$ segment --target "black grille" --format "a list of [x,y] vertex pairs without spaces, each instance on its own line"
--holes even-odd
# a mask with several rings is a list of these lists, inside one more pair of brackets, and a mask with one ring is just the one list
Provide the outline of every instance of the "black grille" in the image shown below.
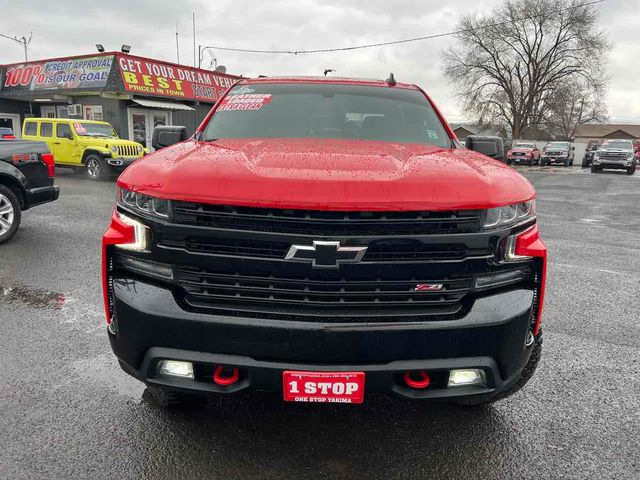
[[[321,317],[327,321],[359,320],[386,321],[391,317],[430,317],[456,314],[463,308],[462,299],[471,289],[471,276],[465,275],[427,279],[405,278],[378,278],[358,280],[341,276],[337,271],[332,274],[318,273],[311,275],[280,275],[239,272],[228,272],[186,267],[176,268],[178,284],[187,292],[186,301],[193,306],[211,308],[236,314],[258,314],[262,316],[284,316],[298,318]],[[441,285],[441,291],[415,291],[419,284]]]
[[606,161],[610,160],[615,161],[622,161],[626,159],[627,153],[628,152],[602,152],[599,156],[601,161]]
[[239,207],[175,202],[173,208],[173,220],[180,224],[204,227],[230,229],[243,231],[274,232],[323,236],[332,235],[374,235],[467,233],[480,230],[481,212],[477,210],[433,212],[416,211],[408,212],[351,212],[277,209],[269,208]]
[[[450,320],[463,316],[479,294],[472,286],[474,276],[490,272],[494,267],[495,252],[505,232],[485,231],[481,228],[482,211],[472,210],[436,212],[339,212],[207,205],[172,201],[170,221],[150,222],[152,245],[148,260],[173,267],[175,277],[170,281],[175,296],[185,309],[231,316],[326,322],[370,322]],[[367,251],[360,262],[327,269],[314,268],[312,263],[288,261],[286,255],[292,245],[309,245],[322,240],[339,241],[341,246],[367,246]]]
[[[163,248],[178,249],[192,253],[212,255],[221,255],[246,258],[251,257],[256,258],[283,259],[291,246],[291,242],[282,242],[257,239],[248,240],[196,237],[191,237],[186,239],[176,239],[164,238],[160,244]],[[375,240],[367,244],[368,248],[363,261],[368,262],[417,261],[461,260],[471,254],[465,244],[426,244],[418,240],[400,239],[386,239],[384,240]],[[472,252],[476,255],[490,255],[488,251],[482,252]]]

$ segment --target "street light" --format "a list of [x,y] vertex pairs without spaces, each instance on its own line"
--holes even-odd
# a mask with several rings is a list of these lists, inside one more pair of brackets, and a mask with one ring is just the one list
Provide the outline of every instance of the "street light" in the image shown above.
[[[208,49],[214,50],[212,49],[215,47],[209,46],[198,45],[198,68],[201,68],[201,63],[204,56],[205,51]],[[215,68],[217,68],[217,57],[216,59],[214,55],[213,59]]]
[[98,52],[103,53],[105,50],[104,46],[101,44],[97,44],[95,45],[96,47]]

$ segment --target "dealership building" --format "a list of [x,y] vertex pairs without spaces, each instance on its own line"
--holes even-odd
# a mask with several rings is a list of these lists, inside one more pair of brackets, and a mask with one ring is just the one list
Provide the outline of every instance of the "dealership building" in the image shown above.
[[133,140],[150,147],[153,127],[163,125],[183,125],[192,133],[224,91],[240,77],[219,72],[196,68],[115,52],[104,53],[58,58],[8,65],[0,65],[0,127],[12,127],[18,139],[21,135],[21,126],[24,118],[33,117],[64,118],[107,121],[111,124],[121,138]]

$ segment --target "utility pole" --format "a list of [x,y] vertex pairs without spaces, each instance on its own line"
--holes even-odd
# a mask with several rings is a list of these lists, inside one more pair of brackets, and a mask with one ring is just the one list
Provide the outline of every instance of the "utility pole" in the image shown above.
[[196,65],[196,29],[195,12],[192,13],[193,25],[193,66],[195,69]]
[[177,59],[177,63],[180,64],[180,63],[179,41],[178,24],[176,21],[176,47]]
[[6,38],[22,45],[24,49],[25,61],[26,63],[28,60],[28,45],[30,44],[32,37],[32,32],[30,32],[30,35],[28,39],[24,36],[23,36],[19,38],[16,36],[12,37],[7,35],[1,34],[0,35],[2,37]]

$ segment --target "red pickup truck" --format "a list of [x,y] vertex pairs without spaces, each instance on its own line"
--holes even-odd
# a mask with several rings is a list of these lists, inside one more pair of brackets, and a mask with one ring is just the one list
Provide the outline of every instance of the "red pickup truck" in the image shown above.
[[[103,284],[108,336],[122,369],[145,383],[158,404],[169,407],[203,394],[225,395],[253,389],[277,392],[286,401],[361,403],[369,393],[382,392],[413,399],[475,404],[491,402],[514,393],[530,379],[541,355],[541,322],[547,254],[536,224],[535,191],[527,180],[508,166],[462,146],[430,98],[418,86],[394,82],[393,77],[386,81],[327,78],[265,78],[241,80],[226,92],[191,138],[158,151],[133,164],[119,177],[117,200],[110,225],[103,238]],[[159,129],[158,138],[172,136],[171,128]]]

